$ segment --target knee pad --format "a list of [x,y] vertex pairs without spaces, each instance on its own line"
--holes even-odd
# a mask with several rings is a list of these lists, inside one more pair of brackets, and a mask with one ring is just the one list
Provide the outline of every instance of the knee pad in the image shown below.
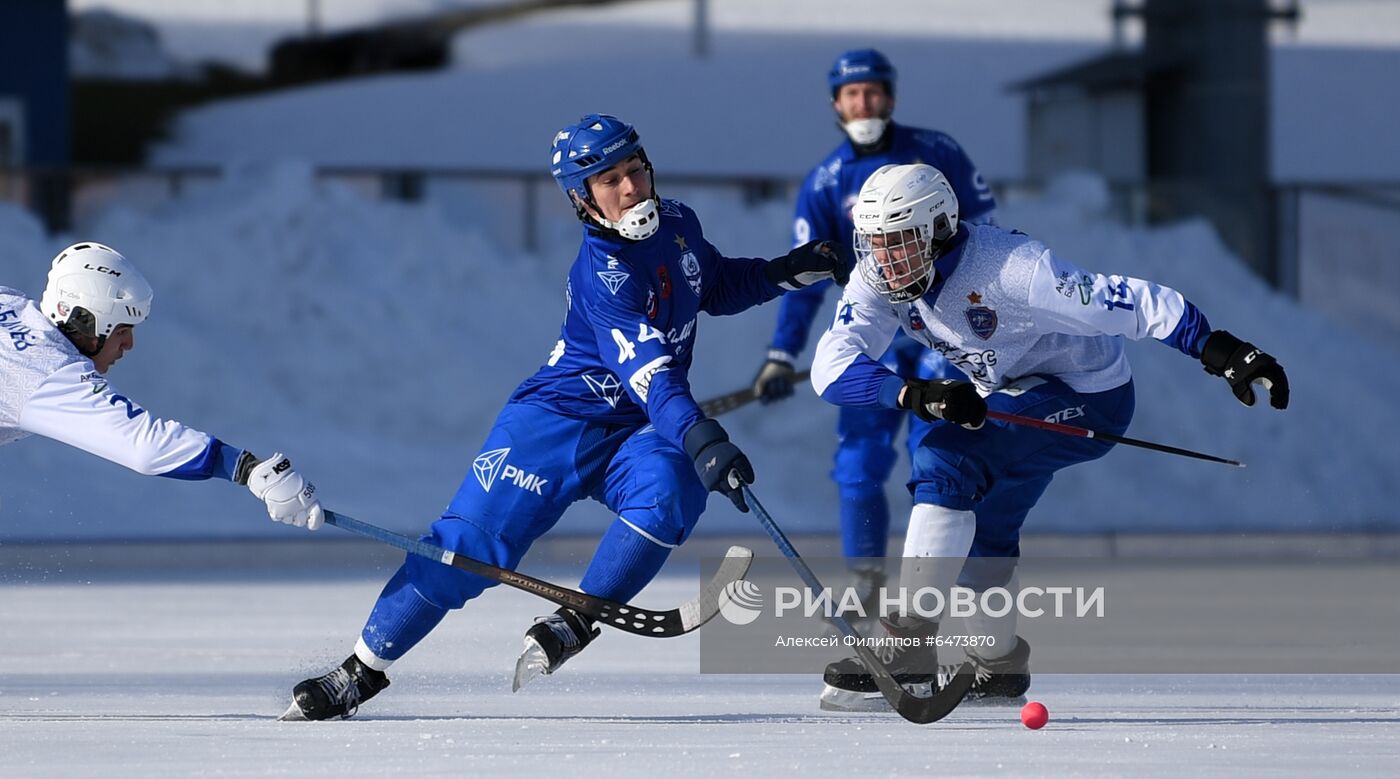
[[659,544],[667,546],[679,546],[687,539],[697,523],[706,506],[709,494],[697,478],[684,479],[672,489],[658,491],[653,505],[648,507],[626,508],[619,513],[627,523]]

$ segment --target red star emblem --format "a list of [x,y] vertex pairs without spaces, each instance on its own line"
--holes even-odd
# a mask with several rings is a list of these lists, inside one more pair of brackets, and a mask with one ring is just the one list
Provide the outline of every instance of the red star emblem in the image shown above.
[[982,299],[980,294],[974,291],[968,294],[967,297],[970,303],[974,305],[980,304]]

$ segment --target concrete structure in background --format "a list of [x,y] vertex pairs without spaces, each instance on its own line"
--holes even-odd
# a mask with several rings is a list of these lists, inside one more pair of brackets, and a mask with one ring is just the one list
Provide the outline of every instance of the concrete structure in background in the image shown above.
[[1211,220],[1227,244],[1272,284],[1290,286],[1295,259],[1278,252],[1278,209],[1271,181],[1268,22],[1277,19],[1296,19],[1296,10],[1274,12],[1266,0],[1146,0],[1137,8],[1115,5],[1115,17],[1141,16],[1146,24],[1141,52],[1115,52],[1015,85],[1028,93],[1028,173],[1037,178],[1076,168],[1096,171],[1115,184],[1146,188],[1145,216],[1157,222],[1202,214]]
[[[65,0],[5,0],[0,3],[0,170],[13,166],[26,166],[45,170],[47,174],[30,177],[26,199],[31,208],[41,215],[51,231],[66,228],[69,218],[68,185],[61,169],[68,164],[69,140],[67,9]],[[0,186],[10,186],[5,177],[0,173]]]

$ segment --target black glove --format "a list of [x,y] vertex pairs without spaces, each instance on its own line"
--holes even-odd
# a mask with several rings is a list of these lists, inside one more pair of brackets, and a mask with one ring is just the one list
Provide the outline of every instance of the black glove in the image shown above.
[[837,285],[844,286],[849,279],[852,263],[843,247],[832,240],[810,241],[790,251],[787,255],[769,261],[765,269],[768,281],[789,291],[799,289],[827,279],[834,279]]
[[770,349],[766,360],[761,367],[754,380],[753,391],[763,405],[792,396],[794,392],[793,381],[795,374],[792,355],[778,349]]
[[1289,388],[1286,375],[1274,357],[1260,350],[1251,343],[1244,342],[1226,331],[1216,329],[1207,339],[1202,350],[1201,361],[1207,373],[1224,377],[1231,387],[1236,397],[1247,407],[1255,404],[1255,395],[1252,384],[1258,383],[1269,393],[1270,403],[1275,409],[1286,409],[1289,398]]
[[741,484],[752,484],[755,477],[753,469],[748,459],[729,439],[727,434],[716,420],[706,419],[691,428],[684,437],[684,448],[693,460],[700,479],[708,490],[722,493],[731,500],[740,511],[746,514],[749,510],[742,495]]
[[950,379],[934,380],[908,379],[898,406],[912,411],[922,420],[932,422],[940,419],[973,430],[982,428],[987,416],[987,404],[970,382]]

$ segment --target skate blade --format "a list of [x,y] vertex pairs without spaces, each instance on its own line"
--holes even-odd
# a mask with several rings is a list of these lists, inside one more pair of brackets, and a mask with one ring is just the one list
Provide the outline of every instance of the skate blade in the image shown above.
[[[894,712],[891,706],[880,692],[859,692],[839,689],[830,685],[825,685],[819,700],[820,709],[828,711],[853,712]],[[929,697],[932,693],[931,684],[912,684],[904,686],[906,690],[919,697]]]
[[528,683],[539,676],[548,674],[548,659],[542,647],[535,640],[526,639],[525,648],[517,660],[512,685],[512,693],[516,692]]
[[309,721],[306,717],[297,703],[293,701],[287,710],[277,719],[280,721]]

